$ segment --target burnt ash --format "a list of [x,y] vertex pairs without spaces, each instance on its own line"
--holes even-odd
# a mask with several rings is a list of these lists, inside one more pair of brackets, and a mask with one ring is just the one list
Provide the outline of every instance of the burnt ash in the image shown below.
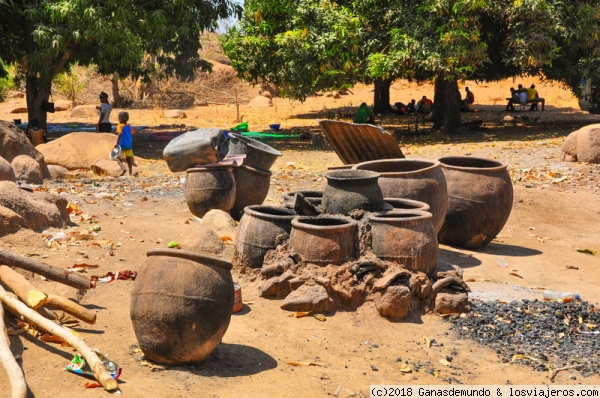
[[493,348],[505,363],[512,362],[524,364],[538,371],[547,371],[570,365],[578,365],[576,369],[585,377],[600,372],[600,334],[585,334],[596,330],[596,325],[600,326],[600,309],[585,301],[576,300],[569,303],[540,301],[536,300],[513,301],[509,303],[482,301],[471,301],[472,311],[460,317],[456,315],[445,319],[452,323],[451,329],[462,338],[469,338]]

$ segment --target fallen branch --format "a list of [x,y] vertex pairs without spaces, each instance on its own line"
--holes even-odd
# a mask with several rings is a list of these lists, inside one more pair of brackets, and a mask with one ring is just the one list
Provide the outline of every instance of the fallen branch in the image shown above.
[[96,380],[108,391],[118,390],[118,384],[108,371],[96,353],[80,338],[76,336],[68,330],[45,318],[19,301],[17,297],[8,293],[0,286],[0,299],[8,309],[15,313],[19,314],[38,327],[43,330],[62,339],[72,347],[79,352],[89,365]]
[[95,324],[96,320],[96,313],[72,301],[60,296],[50,294],[47,296],[47,300],[45,306],[48,307],[61,310],[81,320],[90,324]]
[[39,274],[51,280],[65,284],[78,289],[89,289],[93,287],[90,279],[82,276],[73,274],[63,269],[42,263],[36,260],[26,257],[4,250],[0,250],[0,263],[19,268]]
[[558,373],[562,371],[571,369],[575,369],[581,366],[582,365],[578,364],[576,365],[572,365],[566,366],[552,370],[550,378],[550,381],[553,381],[555,377]]
[[0,304],[0,361],[7,372],[12,391],[11,398],[25,398],[27,393],[27,387],[22,370],[16,361],[10,349],[10,343],[6,333],[4,322],[4,309],[2,304]]
[[36,310],[45,304],[47,299],[47,295],[37,289],[22,275],[5,265],[1,265],[0,268],[0,281],[16,294],[19,299],[27,304],[31,308],[36,309]]

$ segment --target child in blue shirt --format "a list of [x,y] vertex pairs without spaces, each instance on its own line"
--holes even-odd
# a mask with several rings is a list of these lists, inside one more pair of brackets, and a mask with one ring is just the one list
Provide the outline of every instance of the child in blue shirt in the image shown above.
[[116,146],[120,146],[123,154],[125,155],[129,171],[129,175],[132,175],[132,169],[134,162],[134,157],[132,148],[132,144],[134,131],[132,127],[128,124],[129,116],[128,112],[123,111],[118,114],[119,123],[117,127],[116,132],[118,134]]

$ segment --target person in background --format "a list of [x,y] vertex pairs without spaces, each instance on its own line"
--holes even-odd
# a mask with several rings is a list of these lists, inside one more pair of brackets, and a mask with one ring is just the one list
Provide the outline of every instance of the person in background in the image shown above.
[[433,102],[424,95],[420,101],[416,104],[415,110],[417,113],[430,114],[432,110],[433,104]]
[[45,130],[39,127],[39,121],[36,119],[32,119],[30,123],[29,122],[29,127],[27,131],[27,135],[30,140],[34,146],[40,145],[41,144],[47,142],[47,139]]
[[96,107],[96,109],[100,110],[100,115],[99,120],[96,127],[96,132],[112,132],[112,127],[110,121],[110,114],[112,110],[112,106],[108,102],[108,94],[105,92],[101,92],[99,97],[101,105]]
[[462,109],[466,111],[472,110],[471,109],[472,105],[474,102],[474,95],[472,91],[470,91],[469,87],[465,87],[466,96],[465,97],[462,102]]
[[416,109],[416,103],[415,99],[412,99],[408,105],[407,103],[406,109],[406,113],[415,113]]
[[[132,168],[134,164],[134,156],[132,148],[134,129],[128,124],[129,118],[128,112],[123,111],[118,114],[119,123],[116,132],[118,136],[117,141],[115,147],[120,146],[123,154],[125,155],[130,177],[132,174]],[[123,175],[125,172],[123,170]]]
[[514,104],[519,104],[520,100],[518,91],[515,88],[511,87],[510,90],[511,94],[510,98],[506,98],[508,99],[507,107],[506,105],[506,110],[507,112],[512,111],[510,112],[515,111]]
[[370,109],[364,101],[359,107],[353,120],[354,123],[359,124],[375,124],[375,122],[372,113]]
[[542,107],[541,111],[545,111],[545,100],[544,98],[540,98],[538,92],[535,88],[535,84],[532,84],[529,89],[526,89],[527,96],[526,98],[527,102],[532,102],[532,104],[530,108],[530,112],[531,111],[537,110],[537,103],[541,103]]

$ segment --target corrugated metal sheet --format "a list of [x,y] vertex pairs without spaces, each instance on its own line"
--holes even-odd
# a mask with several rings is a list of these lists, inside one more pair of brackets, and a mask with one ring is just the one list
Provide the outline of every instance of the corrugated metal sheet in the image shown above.
[[356,124],[338,121],[326,120],[320,120],[319,124],[333,148],[344,164],[353,164],[372,160],[401,158],[405,157],[392,135],[384,131],[381,127],[365,124]]

